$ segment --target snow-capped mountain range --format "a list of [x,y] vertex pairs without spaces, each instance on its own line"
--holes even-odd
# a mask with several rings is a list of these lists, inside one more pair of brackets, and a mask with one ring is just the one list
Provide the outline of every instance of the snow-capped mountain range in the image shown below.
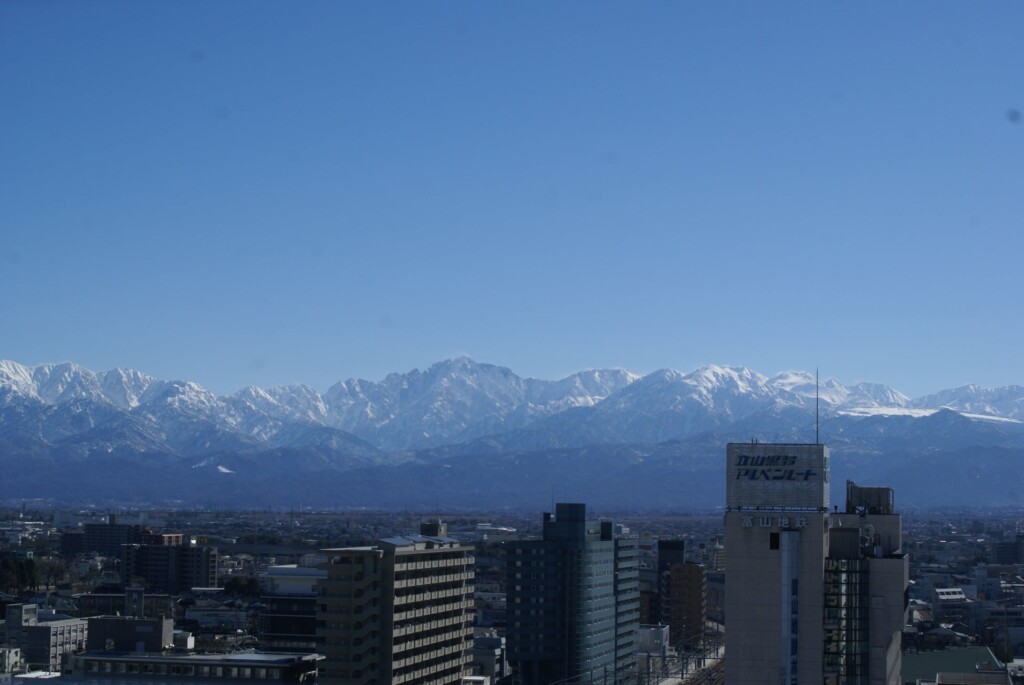
[[[29,434],[48,442],[80,435],[117,421],[148,427],[150,436],[171,446],[191,444],[199,430],[228,433],[240,445],[278,444],[301,445],[311,431],[323,437],[322,428],[364,450],[400,451],[435,447],[523,429],[576,422],[605,428],[597,442],[659,442],[722,427],[761,412],[814,407],[816,385],[814,374],[790,370],[769,378],[748,368],[710,365],[688,373],[666,369],[641,376],[622,369],[588,370],[554,381],[520,377],[507,368],[461,358],[440,362],[423,371],[390,374],[380,382],[350,379],[336,383],[323,394],[308,386],[296,385],[262,389],[252,385],[228,396],[218,396],[193,381],[161,380],[135,370],[117,369],[96,373],[71,363],[28,366],[0,360],[0,436]],[[925,416],[946,408],[976,419],[1019,422],[1024,420],[1024,386],[1011,386],[989,390],[970,385],[911,400],[890,386],[874,383],[843,384],[828,378],[817,387],[822,415],[844,414],[854,416],[893,415]]]
[[[235,477],[247,467],[238,460],[257,460],[266,473],[279,474],[267,487],[287,488],[287,473],[345,473],[348,484],[357,470],[400,469],[444,459],[453,484],[460,469],[481,458],[489,469],[501,458],[518,460],[524,454],[605,454],[599,446],[640,445],[615,458],[640,459],[668,441],[681,441],[713,458],[722,439],[813,440],[816,386],[814,374],[792,370],[769,377],[746,368],[709,365],[687,373],[666,369],[642,376],[622,369],[589,370],[556,381],[520,377],[507,368],[460,358],[440,362],[425,370],[391,374],[380,381],[344,380],[321,393],[307,385],[246,389],[220,397],[193,381],[162,380],[128,368],[94,372],[71,363],[30,366],[0,360],[0,459],[29,475],[31,463],[41,470],[30,483],[59,481],[61,471],[112,459],[135,468],[145,462],[166,478],[172,467]],[[817,387],[824,438],[854,453],[878,455],[916,444],[922,452],[980,445],[990,448],[1024,448],[1024,386],[985,389],[970,385],[911,400],[891,387],[874,383],[845,384],[826,378]],[[546,462],[544,469],[561,468],[575,456],[562,463]],[[0,498],[19,496],[0,487]]]

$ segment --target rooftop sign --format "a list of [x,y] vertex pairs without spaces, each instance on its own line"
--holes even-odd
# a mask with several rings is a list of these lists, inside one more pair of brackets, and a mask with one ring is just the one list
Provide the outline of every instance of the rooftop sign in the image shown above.
[[727,448],[727,476],[726,493],[728,509],[829,510],[829,459],[827,446],[816,444],[786,444],[730,443]]

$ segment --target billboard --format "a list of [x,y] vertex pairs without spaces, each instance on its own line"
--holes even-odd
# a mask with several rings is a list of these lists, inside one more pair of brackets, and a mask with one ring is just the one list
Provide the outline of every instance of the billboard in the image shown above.
[[730,443],[727,447],[727,506],[728,510],[759,509],[815,511],[827,511],[829,507],[829,455],[827,446],[816,444]]

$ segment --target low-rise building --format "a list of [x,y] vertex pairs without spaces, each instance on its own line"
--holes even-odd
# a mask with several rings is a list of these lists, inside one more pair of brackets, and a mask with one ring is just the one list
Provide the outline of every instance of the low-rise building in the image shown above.
[[171,618],[140,618],[124,616],[102,616],[87,618],[89,630],[86,645],[87,651],[152,652],[159,652],[173,646],[173,636],[174,624]]
[[63,655],[85,650],[89,626],[85,620],[59,616],[48,620],[40,619],[37,604],[13,604],[6,607],[6,628],[8,645],[20,649],[22,658],[30,669],[53,671],[60,671]]
[[319,656],[315,654],[260,653],[252,652],[233,654],[192,654],[182,655],[105,652],[90,652],[70,657],[65,673],[77,679],[120,680],[140,681],[150,679],[161,681],[169,680],[204,681],[212,679],[223,680],[293,683],[314,683],[317,678]]

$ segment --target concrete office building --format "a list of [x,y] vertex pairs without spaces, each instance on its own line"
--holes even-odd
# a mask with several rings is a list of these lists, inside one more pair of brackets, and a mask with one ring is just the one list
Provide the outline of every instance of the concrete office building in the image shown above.
[[829,450],[821,444],[729,444],[727,447],[726,571],[725,611],[726,679],[728,685],[776,683],[783,685],[899,685],[900,646],[908,573],[907,560],[901,552],[900,519],[893,511],[892,491],[887,488],[861,488],[848,483],[846,511],[829,513]]
[[909,559],[902,551],[901,516],[895,513],[893,490],[885,487],[861,487],[848,480],[846,487],[846,506],[843,515],[833,513],[830,520],[829,553],[825,563],[825,685],[867,684],[898,685],[901,681],[901,648],[902,630],[906,622]]
[[448,536],[445,523],[422,525],[420,535],[384,539],[374,546],[322,550],[327,556],[327,578],[321,581],[317,607],[317,632],[322,641],[319,650],[325,658],[319,671],[323,682],[351,685],[457,685],[472,672],[469,664],[471,656],[474,577],[472,548]]
[[292,565],[268,566],[266,573],[260,574],[261,596],[260,601],[265,607],[260,613],[260,646],[263,651],[315,652],[318,644],[316,621],[317,587],[328,576],[325,569]]
[[87,618],[88,634],[86,642],[86,650],[91,652],[102,651],[133,652],[159,652],[173,647],[174,620],[170,618],[144,618],[124,616],[96,616]]
[[37,604],[10,604],[5,608],[6,626],[8,646],[19,648],[23,659],[30,669],[60,672],[63,655],[85,650],[88,634],[87,620],[65,617],[49,619],[46,614],[40,615]]
[[110,615],[119,615],[144,618],[164,617],[177,618],[175,598],[171,595],[146,593],[140,586],[129,586],[124,593],[85,593],[73,596],[79,608],[79,617]]
[[587,520],[584,504],[557,504],[554,518],[549,512],[544,514],[542,539],[516,542],[509,545],[507,560],[507,609],[506,632],[510,656],[522,685],[543,685],[573,678],[579,682],[628,683],[636,679],[636,647],[639,613],[638,549],[636,538],[617,538],[613,535],[614,525],[608,521]]

